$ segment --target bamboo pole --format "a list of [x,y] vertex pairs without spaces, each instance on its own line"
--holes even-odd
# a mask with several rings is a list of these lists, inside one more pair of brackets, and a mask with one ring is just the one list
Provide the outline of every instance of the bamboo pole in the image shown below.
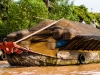
[[63,19],[64,18],[60,19],[59,20],[52,23],[41,29],[25,37],[16,41],[15,42],[15,43],[19,43],[19,42],[24,40],[40,32],[51,26],[52,26],[58,22]]

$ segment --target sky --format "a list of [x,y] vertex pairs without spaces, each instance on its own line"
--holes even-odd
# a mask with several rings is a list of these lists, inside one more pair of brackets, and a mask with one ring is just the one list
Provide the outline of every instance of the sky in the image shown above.
[[[100,0],[71,0],[69,1],[74,1],[74,5],[80,6],[78,5],[84,5],[87,9],[88,7],[88,11],[91,12],[96,12],[100,13]],[[19,0],[15,0],[13,1],[17,1]]]
[[80,6],[78,5],[84,5],[87,9],[88,7],[88,11],[91,12],[96,12],[100,13],[100,0],[71,0],[69,1],[74,1],[74,5]]

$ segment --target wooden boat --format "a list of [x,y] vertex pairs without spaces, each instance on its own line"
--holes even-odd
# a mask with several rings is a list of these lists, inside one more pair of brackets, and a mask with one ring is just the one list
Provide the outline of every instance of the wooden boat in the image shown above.
[[[7,41],[3,42],[0,43],[0,47],[4,52],[6,56],[8,63],[12,66],[52,66],[71,65],[80,64],[95,63],[99,63],[100,61],[100,30],[91,26],[92,25],[82,24],[77,22],[73,22],[68,20],[62,19],[61,19],[57,21],[49,20],[42,22],[34,27],[29,29],[27,33],[22,32],[15,32],[8,35],[7,36]],[[14,36],[11,36],[12,35]]]

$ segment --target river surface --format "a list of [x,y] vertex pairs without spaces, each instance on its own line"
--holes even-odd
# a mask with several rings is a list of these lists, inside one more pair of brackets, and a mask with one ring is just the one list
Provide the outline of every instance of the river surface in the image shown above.
[[66,66],[52,66],[38,67],[39,66],[35,67],[37,66],[33,67],[15,67],[17,66],[12,67],[5,61],[0,61],[0,75],[100,75],[100,63],[96,64],[90,64],[80,65]]

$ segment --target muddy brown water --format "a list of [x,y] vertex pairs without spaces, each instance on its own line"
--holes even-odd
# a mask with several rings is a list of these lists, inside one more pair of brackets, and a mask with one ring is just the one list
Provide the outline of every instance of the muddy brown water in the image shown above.
[[45,66],[40,67],[36,66],[30,67],[20,67],[16,66],[18,67],[15,66],[13,67],[9,65],[7,61],[0,61],[0,75],[100,75],[100,63],[96,64],[88,64],[80,65],[66,66],[46,66],[44,67]]

